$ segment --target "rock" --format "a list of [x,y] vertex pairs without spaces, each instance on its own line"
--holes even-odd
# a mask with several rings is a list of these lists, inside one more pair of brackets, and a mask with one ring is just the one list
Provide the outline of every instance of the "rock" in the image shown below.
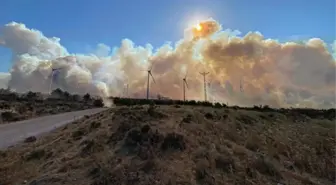
[[37,140],[35,136],[29,136],[31,137],[27,137],[24,141],[25,143],[29,143],[34,142]]

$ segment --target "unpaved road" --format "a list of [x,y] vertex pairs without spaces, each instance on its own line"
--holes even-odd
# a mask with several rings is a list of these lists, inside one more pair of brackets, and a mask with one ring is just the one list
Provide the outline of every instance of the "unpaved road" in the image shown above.
[[107,109],[105,108],[97,108],[95,109],[91,109],[79,111],[69,112],[55,115],[45,116],[28,120],[26,120],[0,125],[0,149],[4,149],[21,141],[30,136],[37,136],[44,133],[51,131],[54,129],[64,125],[82,117],[86,115],[91,115]]

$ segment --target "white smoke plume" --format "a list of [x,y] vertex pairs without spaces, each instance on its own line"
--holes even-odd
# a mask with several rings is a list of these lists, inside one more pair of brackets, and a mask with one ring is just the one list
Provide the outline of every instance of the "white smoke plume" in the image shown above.
[[8,73],[0,72],[0,88],[5,89],[8,87],[8,82],[10,79],[10,74]]
[[13,22],[0,27],[0,46],[8,48],[12,51],[12,68],[9,74],[0,74],[0,85],[7,84],[18,92],[32,91],[49,92],[52,68],[62,68],[53,86],[70,92],[83,94],[87,92],[104,96],[125,96],[125,85],[128,84],[128,96],[136,98],[145,98],[147,75],[146,70],[152,65],[152,72],[156,82],[150,81],[150,97],[155,98],[158,94],[175,99],[182,99],[182,79],[186,73],[189,86],[186,93],[187,99],[203,100],[203,78],[199,72],[207,72],[208,100],[212,100],[226,103],[247,106],[263,104],[267,104],[273,107],[301,107],[324,108],[335,107],[335,48],[331,53],[324,42],[318,38],[312,38],[308,41],[299,43],[291,42],[281,43],[276,40],[264,38],[260,32],[250,32],[243,36],[237,31],[223,30],[219,23],[211,19],[200,22],[197,27],[187,29],[185,37],[178,41],[175,45],[165,44],[156,50],[149,44],[144,47],[136,46],[131,40],[125,39],[121,41],[121,45],[112,56],[110,47],[99,43],[97,50],[90,54],[71,54],[61,45],[59,37],[48,38],[39,31],[28,28],[23,24]]

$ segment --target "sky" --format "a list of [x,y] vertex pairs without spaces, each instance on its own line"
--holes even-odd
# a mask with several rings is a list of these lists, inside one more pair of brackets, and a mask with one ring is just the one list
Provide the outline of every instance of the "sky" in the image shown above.
[[[335,0],[308,1],[304,0],[284,0],[280,1],[260,0],[251,1],[243,0],[173,0],[166,1],[110,0],[60,0],[56,1],[46,0],[2,0],[0,4],[0,88],[9,88],[17,92],[31,91],[49,93],[56,87],[71,93],[83,94],[88,93],[105,97],[125,95],[125,83],[129,89],[129,98],[144,98],[149,91],[149,98],[155,98],[160,95],[174,99],[182,99],[183,86],[182,79],[188,74],[188,89],[186,93],[187,99],[204,100],[203,79],[198,72],[210,72],[206,78],[207,99],[242,106],[265,104],[275,107],[299,107],[328,108],[336,106],[336,49],[335,26]],[[152,80],[147,82],[147,69],[151,66],[156,83]],[[55,67],[60,69],[54,79],[52,71]],[[151,88],[147,92],[147,83]]]
[[[183,37],[183,31],[189,24],[197,19],[212,17],[218,21],[224,29],[238,30],[243,33],[251,31],[259,31],[267,38],[277,39],[281,41],[306,39],[317,36],[330,45],[335,39],[335,0],[329,0],[310,1],[304,0],[284,0],[280,1],[260,0],[251,1],[243,0],[175,0],[163,1],[145,0],[141,1],[131,0],[60,0],[55,1],[47,0],[2,0],[0,7],[0,26],[13,21],[24,24],[28,27],[41,31],[46,37],[61,37],[61,43],[71,53],[87,53],[95,49],[98,43],[103,43],[110,46],[119,46],[122,39],[129,38],[137,45],[152,44],[155,49],[167,42],[174,42]],[[9,49],[0,47],[0,72],[7,72],[11,66],[11,54]]]

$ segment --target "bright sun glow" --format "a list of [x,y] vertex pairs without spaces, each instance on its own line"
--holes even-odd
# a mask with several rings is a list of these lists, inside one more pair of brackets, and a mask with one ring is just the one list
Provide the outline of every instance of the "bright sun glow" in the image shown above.
[[202,26],[200,24],[196,24],[198,25],[195,25],[196,30],[201,31],[202,30]]

